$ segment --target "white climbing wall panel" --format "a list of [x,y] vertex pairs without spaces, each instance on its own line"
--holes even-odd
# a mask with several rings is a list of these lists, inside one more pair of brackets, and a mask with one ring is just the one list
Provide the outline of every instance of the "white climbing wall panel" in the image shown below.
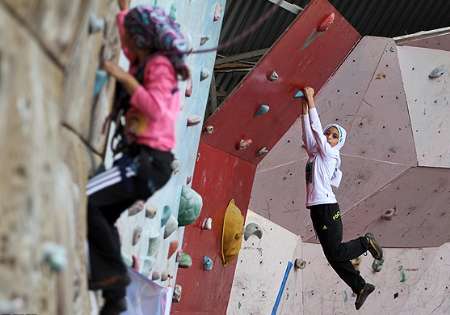
[[[140,260],[140,272],[151,277],[152,272],[168,272],[172,278],[167,281],[156,281],[165,286],[174,286],[177,270],[176,253],[169,260],[167,256],[170,242],[177,240],[181,249],[184,228],[180,228],[167,239],[163,239],[164,229],[160,227],[161,216],[164,206],[169,206],[173,215],[177,217],[182,184],[190,186],[190,180],[194,170],[202,125],[216,55],[215,51],[206,53],[192,54],[187,57],[187,61],[190,67],[192,78],[192,96],[185,96],[186,82],[179,82],[182,108],[176,125],[176,137],[177,145],[174,151],[175,156],[180,166],[166,186],[149,199],[147,205],[155,206],[158,210],[155,218],[146,218],[144,211],[130,218],[125,212],[118,223],[122,239],[122,251],[129,261],[133,254]],[[192,1],[188,0],[147,0],[139,1],[131,1],[131,6],[140,5],[158,5],[174,16],[191,43],[191,47],[195,50],[215,47],[218,43],[223,18],[223,14],[218,20],[214,22],[214,12],[217,4],[224,8],[227,1],[223,0]],[[133,233],[138,226],[142,229],[141,239],[133,247],[132,242]],[[187,126],[187,120],[193,117],[202,118],[198,125]],[[120,64],[124,67],[128,66],[126,60],[122,56]],[[202,71],[210,75],[205,78],[199,76]]]
[[[254,236],[250,236],[247,241],[243,240],[242,246],[239,256],[227,311],[227,315],[250,314],[270,314],[275,303],[278,292],[283,279],[288,261],[291,261],[298,242],[298,237],[294,234],[261,216],[249,210],[246,219],[246,224],[253,223],[258,224],[263,232],[261,240]],[[294,273],[292,268],[290,275]]]
[[[450,167],[450,147],[449,143],[450,125],[450,79],[449,75],[450,67],[450,52],[432,49],[401,46],[398,48],[399,60],[402,73],[404,88],[406,92],[414,139],[416,147],[418,163],[420,166],[441,167]],[[430,79],[429,75],[436,67],[441,67],[446,72],[438,78]]]

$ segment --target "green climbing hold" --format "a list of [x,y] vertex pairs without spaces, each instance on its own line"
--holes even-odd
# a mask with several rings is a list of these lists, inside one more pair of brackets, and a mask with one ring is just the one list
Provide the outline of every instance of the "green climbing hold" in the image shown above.
[[192,265],[192,259],[190,255],[186,253],[182,252],[181,252],[177,254],[177,258],[176,260],[178,263],[180,268],[190,268]]
[[161,218],[161,227],[165,226],[170,217],[171,213],[171,210],[169,206],[165,205],[163,209],[163,212]]
[[178,216],[178,220],[179,226],[183,226],[188,225],[192,223],[199,217],[202,206],[202,197],[194,190],[188,186],[183,185],[180,200],[180,204]]

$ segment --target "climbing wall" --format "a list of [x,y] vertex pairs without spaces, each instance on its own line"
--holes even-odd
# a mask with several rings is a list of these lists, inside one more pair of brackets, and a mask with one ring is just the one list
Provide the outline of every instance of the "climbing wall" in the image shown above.
[[[156,209],[155,217],[149,217],[145,210],[130,216],[130,212],[124,212],[118,223],[122,241],[122,249],[125,260],[131,265],[133,255],[139,264],[138,271],[162,286],[174,288],[178,282],[177,273],[181,273],[181,283],[182,291],[180,303],[186,305],[195,301],[191,296],[199,293],[183,283],[183,269],[178,269],[177,252],[183,251],[192,256],[193,262],[193,268],[198,268],[200,256],[192,249],[183,247],[184,226],[179,228],[172,234],[164,236],[165,227],[160,223],[166,214],[171,214],[174,218],[178,217],[182,187],[191,187],[194,168],[196,161],[200,158],[197,153],[204,114],[208,96],[216,53],[214,52],[187,55],[187,62],[191,70],[192,82],[179,82],[182,109],[177,120],[176,131],[176,139],[177,143],[174,153],[177,160],[177,166],[171,179],[165,187],[159,191],[146,202],[146,207]],[[141,5],[152,5],[156,4],[161,7],[179,23],[183,32],[187,35],[192,49],[198,50],[217,46],[222,23],[225,0],[191,1],[165,0],[161,1],[148,0],[144,1],[132,1],[130,6]],[[125,57],[119,61],[124,68],[128,66]],[[200,229],[201,217],[195,224],[195,228]],[[179,307],[174,307],[174,313],[178,311]],[[203,200],[204,205],[209,201]],[[208,231],[203,232],[208,235]]]
[[[239,255],[236,270],[230,295],[230,300],[228,305],[227,314],[269,314],[271,313],[280,290],[281,284],[286,272],[287,264],[291,261],[298,242],[298,237],[285,229],[257,214],[249,210],[247,213],[246,222],[247,227],[251,224],[257,224],[262,232],[261,239],[254,235],[249,236],[248,239],[243,241],[241,251]],[[301,304],[301,294],[295,297]]]
[[[212,217],[214,222],[212,231],[207,233],[194,226],[186,230],[184,244],[185,249],[193,253],[193,260],[198,262],[197,267],[179,273],[179,279],[185,289],[185,301],[175,308],[175,313],[186,314],[208,313],[225,314],[228,302],[237,260],[224,267],[217,261],[220,254],[224,212],[230,200],[234,198],[244,217],[247,211],[256,165],[286,131],[295,120],[299,113],[299,106],[293,99],[296,86],[304,86],[307,77],[318,90],[334,72],[351,49],[359,39],[359,35],[327,1],[317,0],[311,2],[302,14],[280,38],[224,103],[206,122],[200,145],[193,186],[204,197],[204,205],[200,222],[203,218]],[[202,270],[201,261],[204,255],[215,258],[215,268],[207,273]],[[217,283],[221,284],[221,290],[217,290]],[[283,58],[287,53],[293,58]]]
[[448,28],[438,29],[433,31],[425,32],[421,32],[414,34],[409,35],[395,38],[397,45],[402,46],[407,46],[427,48],[441,50],[450,51],[450,28],[446,27]]
[[[108,96],[111,92],[112,82],[102,89],[103,101],[93,97],[93,90],[102,42],[112,56],[119,51],[114,41],[117,37],[110,23],[101,23],[113,19],[116,6],[112,1],[3,1],[0,6],[0,114],[2,168],[3,180],[0,186],[2,224],[0,226],[0,282],[4,284],[0,289],[0,313],[67,314],[87,314],[89,309],[86,280],[85,228],[85,186],[88,175],[99,161],[105,139],[101,136],[94,136],[94,130],[98,130],[109,107]],[[97,16],[103,28],[90,28],[89,15]]]

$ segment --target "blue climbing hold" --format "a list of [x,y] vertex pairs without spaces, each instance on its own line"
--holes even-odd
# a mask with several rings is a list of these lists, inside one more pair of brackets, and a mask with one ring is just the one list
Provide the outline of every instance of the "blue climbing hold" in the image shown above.
[[100,92],[103,87],[106,83],[108,79],[108,75],[106,71],[102,70],[97,70],[96,73],[95,83],[94,90],[94,97],[96,97]]
[[264,104],[262,105],[258,108],[258,109],[255,114],[255,116],[260,116],[265,114],[269,112],[270,108],[269,105]]
[[296,90],[295,94],[294,95],[294,99],[299,99],[304,97],[304,93],[300,90]]
[[213,261],[210,257],[206,256],[204,256],[203,259],[203,267],[205,271],[209,271],[213,269],[213,265],[214,265]]
[[432,71],[429,75],[430,80],[431,79],[435,79],[440,77],[446,73],[447,71],[447,70],[444,65],[440,65],[442,66],[437,67],[434,69]]
[[161,227],[165,226],[170,217],[171,213],[171,210],[169,206],[165,205],[163,209],[163,212],[161,218]]

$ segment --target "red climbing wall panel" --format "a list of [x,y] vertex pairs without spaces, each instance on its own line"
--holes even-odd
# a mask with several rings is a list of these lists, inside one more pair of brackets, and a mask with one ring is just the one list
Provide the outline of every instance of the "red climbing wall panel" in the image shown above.
[[[177,283],[181,284],[183,288],[181,303],[173,305],[173,314],[193,315],[198,314],[225,314],[236,267],[236,260],[224,268],[221,262],[220,253],[223,222],[225,210],[229,202],[233,198],[245,218],[247,210],[256,167],[257,166],[201,142],[199,149],[199,155],[193,179],[193,188],[203,196],[203,206],[201,215],[194,225],[186,227],[184,238],[183,250],[191,255],[194,265],[189,269],[179,269],[177,276]],[[214,261],[214,268],[210,271],[203,271],[202,259],[205,255],[211,257]],[[201,229],[202,221],[209,216],[213,219],[213,227],[211,231]]]
[[[216,113],[209,118],[206,124],[214,126],[214,133],[204,137],[203,141],[215,147],[253,163],[257,163],[262,158],[256,156],[256,152],[263,147],[271,148],[289,128],[299,115],[300,107],[293,97],[295,86],[301,86],[309,85],[318,90],[335,71],[361,36],[353,28],[337,11],[327,0],[314,0],[293,23],[261,60],[255,68],[229,97]],[[324,33],[317,33],[316,29],[325,18],[331,13],[335,13],[334,23]],[[239,151],[235,148],[240,139],[252,139],[253,143],[247,150]],[[262,116],[255,117],[255,113],[262,103],[270,106],[270,111]],[[279,80],[271,81],[266,78],[275,70],[279,76]],[[314,34],[319,35],[311,42],[310,40]],[[309,41],[310,45],[304,45]]]

